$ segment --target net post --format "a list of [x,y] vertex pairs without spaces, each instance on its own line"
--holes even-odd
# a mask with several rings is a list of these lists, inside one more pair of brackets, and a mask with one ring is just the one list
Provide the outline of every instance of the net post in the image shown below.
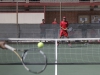
[[57,39],[55,39],[55,75],[57,75]]

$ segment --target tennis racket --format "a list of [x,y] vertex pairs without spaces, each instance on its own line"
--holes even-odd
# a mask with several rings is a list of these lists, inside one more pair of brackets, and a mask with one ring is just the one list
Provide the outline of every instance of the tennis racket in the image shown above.
[[66,30],[69,32],[70,32],[74,29],[71,27]]
[[[33,73],[38,74],[42,72],[46,69],[47,63],[47,58],[43,51],[42,51],[37,48],[33,48],[22,50],[18,50],[6,44],[5,43],[5,47],[10,50],[14,52],[18,57],[22,63],[25,69],[30,72]],[[22,57],[18,52],[18,51],[22,51]]]

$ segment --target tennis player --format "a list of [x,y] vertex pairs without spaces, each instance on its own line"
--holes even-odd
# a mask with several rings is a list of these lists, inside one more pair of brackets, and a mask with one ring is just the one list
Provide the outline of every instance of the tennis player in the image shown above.
[[42,21],[41,25],[45,24],[45,19],[42,19]]
[[42,19],[42,23],[40,25],[40,31],[41,29],[40,34],[40,38],[45,38],[46,36],[46,30],[45,21],[46,20]]
[[53,25],[57,24],[56,18],[54,18],[54,21],[52,23]]
[[5,43],[4,41],[0,41],[0,48],[5,49],[5,45],[4,47]]
[[[68,25],[68,21],[66,21],[66,17],[63,17],[63,19],[60,23],[60,38],[64,37],[69,38],[68,35],[67,29],[69,24]],[[70,40],[69,42],[68,40],[69,44],[67,45],[71,46]],[[59,46],[59,43],[58,44]]]

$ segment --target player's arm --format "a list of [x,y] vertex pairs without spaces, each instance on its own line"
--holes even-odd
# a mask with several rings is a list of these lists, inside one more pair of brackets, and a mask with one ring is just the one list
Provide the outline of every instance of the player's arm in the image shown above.
[[62,26],[62,21],[60,24],[60,29],[65,30]]
[[67,28],[64,28],[60,26],[61,29],[63,30],[67,30]]
[[5,45],[5,41],[0,41],[0,48],[5,49],[6,48]]
[[67,28],[63,29],[66,30],[67,30]]
[[64,30],[64,29],[61,24],[60,22],[60,29]]
[[67,24],[68,26],[67,25],[65,29],[63,28],[65,30],[68,30],[68,27],[69,25],[67,21]]
[[63,30],[67,30],[67,28],[63,28],[62,25],[62,21],[60,24],[60,28]]

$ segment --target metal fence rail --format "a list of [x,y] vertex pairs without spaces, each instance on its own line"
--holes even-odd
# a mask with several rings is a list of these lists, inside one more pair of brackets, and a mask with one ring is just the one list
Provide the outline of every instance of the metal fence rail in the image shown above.
[[[90,1],[85,1],[75,0],[0,0],[0,2],[38,2],[36,1],[41,2],[89,2]],[[100,2],[100,0],[90,0],[91,3],[92,2]]]

